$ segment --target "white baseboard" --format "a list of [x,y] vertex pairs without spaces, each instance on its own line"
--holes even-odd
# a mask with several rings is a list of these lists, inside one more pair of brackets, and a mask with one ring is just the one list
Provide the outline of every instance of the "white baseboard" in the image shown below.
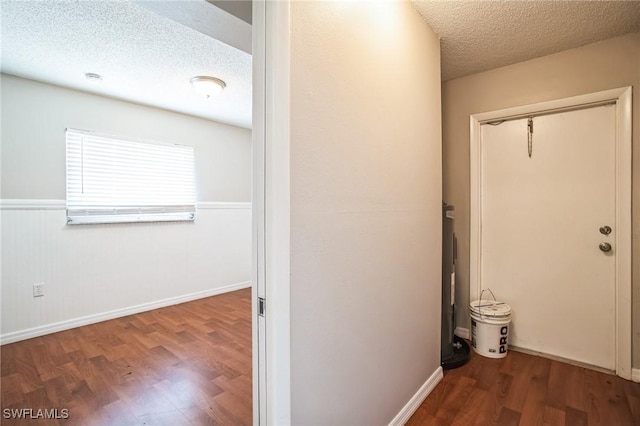
[[454,330],[454,334],[459,337],[469,340],[470,338],[470,332],[468,328],[455,327],[457,328]]
[[443,369],[439,366],[434,372],[420,388],[416,393],[388,425],[390,426],[402,426],[406,423],[436,386],[443,378]]
[[251,286],[251,282],[243,282],[222,287],[165,299],[110,311],[40,326],[0,335],[0,345],[11,343],[82,326],[122,317],[164,307],[212,296],[247,288]]
[[632,369],[631,379],[633,382],[640,383],[640,369]]

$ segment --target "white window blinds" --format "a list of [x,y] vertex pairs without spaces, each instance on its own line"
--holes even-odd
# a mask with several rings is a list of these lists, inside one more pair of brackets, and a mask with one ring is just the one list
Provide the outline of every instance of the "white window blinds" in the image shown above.
[[194,147],[128,140],[75,129],[66,129],[67,180],[67,224],[193,220],[195,213]]

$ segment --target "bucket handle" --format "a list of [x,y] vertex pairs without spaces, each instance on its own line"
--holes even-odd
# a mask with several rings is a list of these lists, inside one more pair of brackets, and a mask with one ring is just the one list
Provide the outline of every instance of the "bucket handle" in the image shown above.
[[497,300],[491,289],[487,288],[488,289],[484,289],[481,291],[480,300],[482,300],[482,297],[485,291],[488,291],[493,297],[494,301],[498,301]]
[[482,309],[483,305],[481,302],[483,299],[483,295],[485,291],[488,291],[492,296],[495,302],[497,302],[497,300],[494,294],[491,289],[487,288],[488,289],[484,289],[481,291],[480,298],[478,306],[480,316],[483,318]]

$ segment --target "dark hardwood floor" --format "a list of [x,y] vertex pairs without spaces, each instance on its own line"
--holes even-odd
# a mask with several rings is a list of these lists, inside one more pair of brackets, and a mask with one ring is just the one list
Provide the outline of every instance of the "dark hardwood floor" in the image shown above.
[[[74,425],[121,426],[128,425],[247,425],[252,423],[251,290],[246,289],[95,324],[11,344],[0,347],[1,375],[0,424],[5,425]],[[67,409],[68,419],[7,419],[18,412],[29,417],[48,416],[64,417]]]
[[446,425],[477,426],[498,425],[503,426],[556,425],[640,426],[640,384],[627,381],[615,376],[540,357],[510,351],[504,359],[492,359],[480,356],[472,352],[470,361],[463,367],[445,372],[444,377],[410,419],[406,426],[429,425]]
[[[0,425],[85,425],[108,426],[143,425],[247,425],[252,423],[251,347],[251,289],[238,291],[61,332],[0,347],[1,374]],[[609,375],[543,358],[510,351],[505,359],[489,359],[473,353],[469,363],[458,369],[447,371],[444,378],[418,409],[406,425],[480,425],[567,425],[640,426],[640,385]],[[62,418],[68,409],[67,419],[7,419],[7,415],[23,409],[32,409],[22,415],[37,417],[40,409]]]

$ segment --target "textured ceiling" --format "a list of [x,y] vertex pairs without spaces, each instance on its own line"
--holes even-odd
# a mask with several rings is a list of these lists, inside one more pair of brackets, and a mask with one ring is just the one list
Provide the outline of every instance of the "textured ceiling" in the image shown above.
[[[193,16],[183,14],[178,21],[167,18],[171,14],[156,12],[142,2],[121,1],[21,1],[3,0],[0,4],[1,20],[1,71],[5,73],[184,113],[249,128],[251,124],[251,54],[213,38],[201,28],[189,26],[189,21]],[[245,30],[251,31],[250,25],[203,0],[152,2],[157,6],[164,4],[166,8],[179,7],[183,10],[197,10],[195,20],[206,24],[210,16],[221,13],[229,19],[238,21]],[[228,86],[218,97],[208,100],[198,95],[190,86],[190,78],[200,75],[210,75],[224,80]],[[85,80],[86,72],[97,73],[103,76],[103,81],[98,84]]]
[[[249,14],[233,16],[229,6],[239,6],[223,0],[136,0],[73,0],[67,1],[33,0],[28,1],[0,0],[1,71],[10,74],[246,127],[251,127],[251,67]],[[526,60],[623,34],[640,30],[640,1],[498,1],[450,1],[412,0],[415,7],[441,38],[442,54],[442,79],[447,80]],[[212,100],[201,99],[190,87],[188,79],[197,75],[211,75],[222,79],[228,84],[220,96]],[[103,75],[102,84],[93,84],[84,78],[86,71]],[[227,12],[212,4],[226,5]],[[248,1],[242,1],[246,13]]]
[[509,1],[490,0],[486,1],[448,1],[412,0],[413,4],[431,27],[441,38],[442,80],[448,80],[523,61],[632,32],[640,31],[640,1],[553,1],[531,0]]

